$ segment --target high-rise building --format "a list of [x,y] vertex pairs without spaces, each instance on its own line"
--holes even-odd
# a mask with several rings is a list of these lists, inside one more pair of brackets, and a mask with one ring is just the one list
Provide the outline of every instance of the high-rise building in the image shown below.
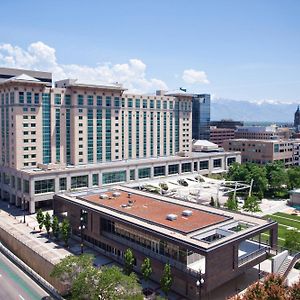
[[210,95],[208,94],[196,94],[198,95],[194,95],[192,100],[193,104],[192,111],[192,138],[198,140],[209,140],[210,136]]
[[[0,141],[1,145],[0,158],[0,197],[17,205],[26,204],[31,212],[35,212],[35,207],[52,200],[53,194],[62,191],[107,185],[181,173],[202,171],[200,161],[205,160],[205,172],[211,172],[215,166],[226,169],[233,160],[240,160],[239,153],[219,153],[203,156],[203,153],[192,153],[191,125],[192,111],[192,102],[194,95],[178,92],[147,96],[143,95],[124,94],[125,89],[120,85],[104,85],[84,84],[69,79],[56,82],[54,87],[49,87],[48,83],[26,74],[10,78],[0,83]],[[220,163],[214,164],[214,159]]]
[[300,120],[300,111],[299,106],[298,106],[296,111],[294,115],[294,126],[297,132],[299,132]]

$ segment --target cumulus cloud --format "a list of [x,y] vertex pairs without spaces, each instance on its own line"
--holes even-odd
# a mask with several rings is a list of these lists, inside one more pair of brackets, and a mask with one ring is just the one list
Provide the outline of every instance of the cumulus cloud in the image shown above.
[[205,72],[203,71],[199,71],[192,69],[186,69],[188,70],[184,70],[182,77],[183,81],[187,83],[188,84],[208,84],[210,83]]
[[30,69],[45,71],[49,71],[53,73],[53,79],[57,80],[69,78],[75,78],[82,82],[96,83],[104,84],[117,82],[121,83],[132,92],[138,92],[142,93],[151,92],[157,89],[167,90],[167,86],[165,82],[156,78],[147,78],[146,73],[146,64],[142,61],[138,59],[131,59],[127,62],[122,64],[115,64],[105,63],[94,66],[90,66],[74,64],[62,64],[57,61],[55,49],[40,41],[30,44],[27,49],[9,44],[0,44],[0,65],[6,67]]

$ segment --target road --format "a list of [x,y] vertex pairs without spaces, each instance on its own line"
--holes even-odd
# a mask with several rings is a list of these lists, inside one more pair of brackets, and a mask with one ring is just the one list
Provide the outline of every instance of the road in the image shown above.
[[5,256],[0,252],[0,299],[18,300],[40,300],[49,295],[40,287],[40,286],[22,271]]

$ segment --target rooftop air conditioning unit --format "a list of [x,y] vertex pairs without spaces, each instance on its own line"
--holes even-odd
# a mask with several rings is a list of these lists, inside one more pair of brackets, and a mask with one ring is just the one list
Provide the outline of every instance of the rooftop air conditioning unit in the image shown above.
[[108,195],[106,194],[100,194],[99,198],[102,199],[108,199]]
[[114,197],[118,197],[122,194],[120,192],[116,191],[112,193],[112,196]]
[[190,210],[185,210],[182,212],[182,216],[183,216],[187,217],[192,215],[192,211]]
[[176,220],[177,219],[177,215],[175,214],[168,214],[166,217],[167,220],[172,221]]

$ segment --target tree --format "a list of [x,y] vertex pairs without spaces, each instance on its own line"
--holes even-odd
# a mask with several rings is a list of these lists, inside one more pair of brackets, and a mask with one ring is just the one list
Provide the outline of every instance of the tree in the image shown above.
[[51,225],[51,218],[49,213],[47,212],[46,212],[44,221],[44,225],[48,235],[49,236]]
[[51,224],[52,232],[55,238],[58,238],[59,236],[59,221],[57,217],[58,216],[53,216],[52,222]]
[[289,168],[287,171],[288,180],[289,184],[289,189],[293,189],[300,188],[300,167],[292,167],[294,168]]
[[37,217],[36,218],[39,225],[39,227],[40,231],[41,231],[44,224],[44,217],[43,213],[41,209],[39,209],[37,213]]
[[292,250],[296,250],[294,251],[300,250],[300,235],[297,229],[290,229],[292,230],[287,230],[285,234],[285,240],[284,245],[287,249]]
[[62,283],[66,285],[71,289],[75,280],[76,280],[80,273],[82,272],[92,265],[94,258],[94,256],[89,254],[83,254],[79,256],[70,255],[61,260],[58,264],[55,265],[50,275],[52,277],[59,279]]
[[98,299],[113,300],[121,299],[128,300],[144,300],[141,291],[141,286],[138,284],[136,275],[132,273],[130,276],[123,274],[121,269],[115,266],[109,267],[95,268],[93,265],[94,256],[87,254],[83,254],[79,256],[74,256],[72,255],[65,258],[58,264],[54,268],[50,276],[57,278],[64,284],[68,286],[68,290],[71,295],[70,299],[83,299],[100,300]]
[[70,223],[69,223],[68,219],[65,218],[62,223],[60,229],[60,230],[63,240],[64,241],[66,246],[68,246],[68,241],[70,237],[71,231]]
[[145,258],[141,266],[141,272],[145,281],[147,282],[149,279],[152,273],[152,271],[151,260],[149,258]]
[[127,249],[124,254],[124,272],[126,275],[130,275],[133,271],[134,261],[135,263],[135,258],[131,249]]
[[300,279],[299,281],[293,284],[290,288],[289,298],[290,300],[295,299],[300,299]]
[[171,272],[171,268],[169,263],[165,263],[163,274],[160,281],[161,288],[162,290],[165,294],[167,296],[169,291],[170,291],[173,281],[172,275]]
[[238,209],[238,204],[235,198],[235,196],[234,198],[231,194],[228,198],[228,199],[224,205],[227,209],[233,211],[237,211]]
[[244,203],[243,208],[246,212],[252,212],[250,213],[259,212],[261,211],[259,204],[258,198],[257,197],[252,195],[252,196],[247,197],[247,198]]

